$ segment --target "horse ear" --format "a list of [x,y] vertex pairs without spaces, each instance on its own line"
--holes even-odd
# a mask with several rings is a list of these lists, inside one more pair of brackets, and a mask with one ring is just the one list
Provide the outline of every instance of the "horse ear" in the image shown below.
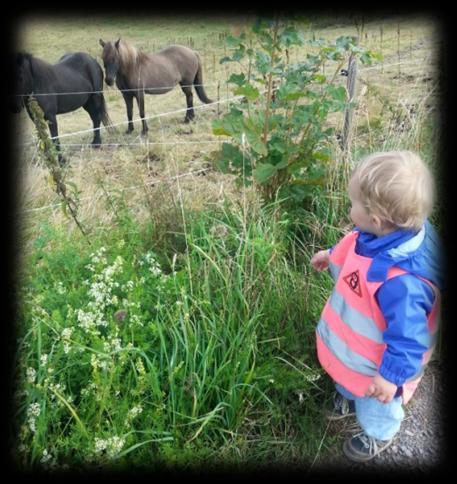
[[105,45],[105,43],[100,37],[99,42],[102,47],[106,46]]
[[115,43],[115,47],[118,49],[119,48],[119,44],[121,39],[120,37]]

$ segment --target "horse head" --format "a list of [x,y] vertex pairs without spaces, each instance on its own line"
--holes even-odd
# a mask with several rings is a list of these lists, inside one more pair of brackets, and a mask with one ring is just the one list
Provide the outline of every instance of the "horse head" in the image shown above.
[[113,85],[120,66],[119,48],[120,38],[115,42],[105,42],[101,39],[99,39],[99,44],[103,47],[102,58],[105,70],[105,81],[107,85],[111,86]]
[[17,53],[13,61],[14,81],[13,92],[9,99],[9,110],[13,113],[18,113],[24,108],[24,95],[31,94],[33,91],[33,80],[31,62],[31,54]]

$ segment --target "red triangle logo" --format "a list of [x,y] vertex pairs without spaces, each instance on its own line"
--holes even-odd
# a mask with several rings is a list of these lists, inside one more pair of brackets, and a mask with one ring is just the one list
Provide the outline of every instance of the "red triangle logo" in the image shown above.
[[352,291],[356,293],[359,297],[362,297],[362,295],[360,283],[360,277],[359,270],[357,270],[353,272],[344,277],[343,278],[343,279],[348,285]]

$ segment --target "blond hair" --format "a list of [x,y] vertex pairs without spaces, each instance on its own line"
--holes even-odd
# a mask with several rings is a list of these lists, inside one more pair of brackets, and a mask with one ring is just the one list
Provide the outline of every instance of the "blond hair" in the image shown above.
[[358,182],[362,202],[369,213],[376,215],[383,220],[400,228],[419,230],[432,211],[434,200],[434,182],[431,172],[419,156],[411,151],[392,151],[372,154],[361,161],[354,169],[351,178]]

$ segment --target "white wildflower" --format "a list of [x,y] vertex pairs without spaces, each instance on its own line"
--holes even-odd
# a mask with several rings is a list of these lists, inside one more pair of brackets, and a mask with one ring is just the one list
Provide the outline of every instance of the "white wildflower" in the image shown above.
[[35,433],[36,431],[36,423],[35,418],[31,417],[28,420],[28,424],[30,429],[32,433]]
[[39,416],[41,412],[41,408],[39,403],[34,403],[30,404],[27,410],[27,416],[32,416],[37,417]]
[[36,417],[40,416],[41,410],[40,405],[37,403],[34,403],[30,404],[27,410],[27,422],[31,431],[35,434],[36,428]]
[[42,366],[43,364],[43,366],[47,364],[48,360],[48,355],[46,354],[42,354],[44,355],[41,355],[40,360]]
[[49,453],[48,453],[47,449],[44,449],[42,454],[42,458],[40,460],[41,463],[46,463],[52,459],[52,455]]
[[34,368],[30,367],[26,369],[27,381],[30,383],[34,383],[36,379],[36,371]]
[[112,338],[111,343],[111,347],[113,351],[120,351],[122,348],[121,344],[121,340],[118,338]]
[[92,254],[91,255],[91,261],[95,264],[102,262],[100,263],[106,264],[107,262],[106,258],[104,256],[105,252],[106,254],[106,249],[105,247],[101,247],[98,251]]
[[141,326],[143,326],[143,322],[141,320],[138,315],[134,314],[130,317],[131,324]]
[[119,454],[123,447],[125,443],[125,439],[120,437],[115,436],[109,439],[108,448],[108,454],[110,457],[114,457],[118,454]]
[[134,406],[128,411],[127,416],[124,423],[125,426],[128,426],[134,418],[135,418],[140,414],[142,413],[143,409],[141,406]]
[[91,365],[95,371],[98,367],[98,362],[97,358],[95,354],[92,354],[91,357]]
[[140,358],[137,358],[135,365],[135,366],[137,370],[140,375],[145,375],[145,368],[143,362]]
[[317,372],[314,372],[310,371],[305,375],[305,379],[309,382],[313,382],[321,378],[321,374]]
[[73,332],[73,328],[64,328],[61,334],[62,339],[67,340],[69,340],[70,339]]
[[96,454],[106,451],[109,457],[112,458],[116,457],[122,449],[125,443],[125,439],[117,436],[113,436],[105,440],[106,439],[95,438],[95,444],[94,449]]
[[59,280],[56,284],[56,290],[59,295],[61,295],[65,294],[66,291],[64,286],[62,282],[60,281]]
[[131,408],[128,413],[128,418],[132,419],[142,413],[143,409],[141,406],[135,406]]
[[95,452],[98,453],[99,453],[103,451],[107,448],[107,441],[103,439],[97,438],[95,438]]

